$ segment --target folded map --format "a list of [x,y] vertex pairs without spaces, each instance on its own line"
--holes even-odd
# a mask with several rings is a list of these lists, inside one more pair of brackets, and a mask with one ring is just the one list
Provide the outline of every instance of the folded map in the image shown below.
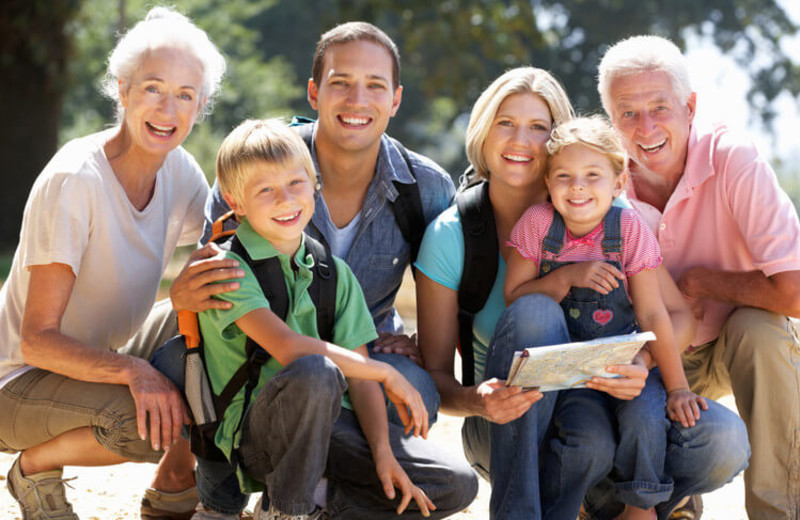
[[541,392],[585,387],[585,383],[595,376],[613,378],[621,376],[605,371],[606,366],[617,364],[629,364],[644,344],[655,339],[655,334],[651,332],[643,332],[599,338],[595,340],[524,349],[515,353],[507,380],[507,386],[521,386],[527,388],[539,387]]

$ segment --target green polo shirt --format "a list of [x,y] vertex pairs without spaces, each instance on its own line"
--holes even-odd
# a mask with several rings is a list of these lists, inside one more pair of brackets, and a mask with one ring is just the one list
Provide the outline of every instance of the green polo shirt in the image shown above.
[[[270,307],[253,273],[244,260],[233,253],[226,252],[225,257],[237,259],[246,276],[240,280],[240,289],[217,296],[233,304],[231,309],[205,311],[199,314],[199,322],[204,344],[207,370],[215,393],[219,394],[232,376],[245,361],[246,336],[234,322],[255,309]],[[278,257],[287,285],[289,301],[286,323],[294,332],[319,339],[316,321],[316,308],[307,290],[312,280],[313,259],[302,244],[292,259],[287,255],[281,254],[265,239],[258,235],[246,220],[237,229],[236,234],[247,252],[255,260]],[[336,305],[333,344],[352,350],[375,339],[377,334],[359,283],[345,262],[335,257],[335,265],[337,272]],[[228,457],[240,441],[240,433],[234,434],[241,415],[244,398],[244,387],[232,400],[223,417],[216,436],[216,443]],[[283,367],[273,357],[262,369],[260,378],[254,394]],[[343,406],[351,408],[349,400],[345,395]],[[241,482],[249,488],[256,483]],[[297,266],[296,270],[291,267],[292,260]]]

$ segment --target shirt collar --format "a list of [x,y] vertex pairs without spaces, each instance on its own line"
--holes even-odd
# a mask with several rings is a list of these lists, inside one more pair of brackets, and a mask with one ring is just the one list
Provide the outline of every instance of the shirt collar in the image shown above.
[[[262,237],[254,230],[245,217],[242,220],[236,231],[236,235],[244,248],[253,260],[262,260],[278,256],[288,257],[288,255],[283,255],[267,240]],[[303,241],[294,256],[295,264],[309,268],[313,267],[313,257],[305,254],[305,234],[303,234]]]
[[[399,182],[405,184],[412,184],[416,182],[403,155],[393,140],[384,133],[381,137],[380,147],[377,159],[374,182],[381,187],[389,200],[394,201],[398,194],[393,182]],[[318,123],[313,121],[311,155],[317,174],[317,188],[321,190],[322,178],[316,154],[316,147],[315,143]]]

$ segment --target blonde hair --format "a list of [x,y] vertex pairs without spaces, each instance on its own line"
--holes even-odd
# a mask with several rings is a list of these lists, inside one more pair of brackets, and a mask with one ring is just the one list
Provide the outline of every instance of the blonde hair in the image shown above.
[[577,144],[585,146],[605,156],[611,164],[614,172],[617,176],[626,170],[626,165],[627,156],[623,146],[618,136],[606,119],[601,116],[592,116],[590,117],[578,117],[555,127],[547,144],[547,149],[549,154],[548,163],[548,174],[549,172],[549,159],[563,151],[566,147]]
[[188,53],[200,63],[203,69],[202,88],[198,101],[207,100],[200,112],[200,119],[210,113],[213,105],[213,97],[218,90],[226,69],[225,59],[206,33],[185,16],[171,9],[164,7],[155,7],[149,11],[144,20],[140,21],[121,38],[109,56],[107,73],[103,83],[103,92],[117,104],[117,119],[121,122],[123,111],[119,97],[119,82],[129,83],[134,73],[148,53],[161,48],[178,49]]
[[304,167],[312,184],[316,183],[316,171],[308,147],[299,135],[278,118],[262,120],[246,120],[234,129],[223,141],[218,152],[216,164],[216,173],[221,191],[240,202],[244,196],[244,189],[252,174],[265,164],[277,168],[298,163]]
[[508,71],[499,77],[487,87],[474,104],[466,133],[466,154],[478,177],[488,179],[489,173],[483,148],[485,141],[500,105],[505,99],[514,94],[530,93],[541,97],[548,106],[553,122],[557,125],[574,117],[574,112],[564,88],[550,73],[542,69],[531,67],[520,67]]
[[607,114],[611,115],[611,102],[610,93],[611,84],[616,78],[649,72],[665,72],[670,79],[673,91],[681,102],[687,101],[692,93],[687,60],[678,47],[668,39],[651,35],[644,35],[631,37],[620,41],[608,49],[604,55],[598,67],[598,89],[603,107]]

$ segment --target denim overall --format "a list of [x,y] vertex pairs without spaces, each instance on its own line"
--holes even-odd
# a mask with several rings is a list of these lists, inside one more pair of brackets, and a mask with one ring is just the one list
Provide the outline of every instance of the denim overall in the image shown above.
[[[572,341],[583,341],[608,336],[631,333],[638,329],[632,305],[623,282],[606,296],[592,289],[580,287],[572,287],[567,295],[561,302],[570,335]],[[561,252],[566,231],[566,227],[562,216],[554,210],[553,221],[542,244],[542,257],[539,268],[539,276],[543,276],[556,269],[575,262],[561,262],[554,260]],[[604,236],[602,245],[605,261],[623,272],[621,261],[622,248],[621,225],[621,208],[612,206],[604,218],[603,223]]]
[[[669,499],[673,489],[673,482],[664,472],[666,445],[666,432],[669,426],[665,410],[666,396],[658,369],[654,368],[650,373],[642,392],[636,399],[624,401],[594,390],[576,389],[560,392],[553,421],[559,425],[563,434],[575,430],[595,429],[598,425],[587,426],[586,417],[592,417],[591,410],[604,407],[615,420],[617,444],[614,457],[615,495],[620,502],[647,509]],[[592,289],[572,287],[561,304],[572,341],[582,341],[619,334],[626,334],[638,330],[633,307],[624,284],[604,295]],[[553,221],[542,244],[542,257],[539,268],[540,277],[572,262],[560,262],[553,260],[562,250],[566,227],[562,216],[554,210]],[[603,221],[604,238],[602,244],[605,261],[622,271],[621,207],[612,206]],[[543,481],[542,500],[551,508],[547,518],[574,517],[565,499],[564,486],[585,490],[586,486],[566,478]],[[559,456],[562,465],[571,466],[569,452]],[[583,493],[572,502],[580,504]]]

